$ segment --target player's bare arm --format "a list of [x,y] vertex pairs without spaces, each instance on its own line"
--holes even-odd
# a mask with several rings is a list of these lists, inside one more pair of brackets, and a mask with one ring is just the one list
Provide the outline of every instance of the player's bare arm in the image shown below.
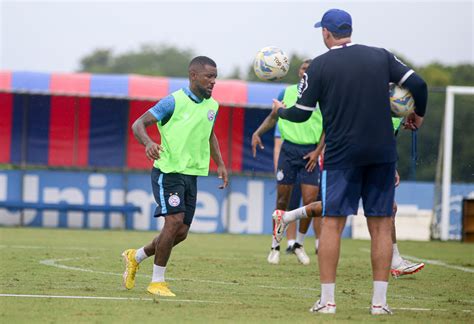
[[163,151],[162,147],[158,144],[153,141],[149,136],[146,130],[148,126],[156,124],[157,120],[151,113],[146,112],[134,122],[132,126],[132,130],[136,139],[143,145],[145,146],[145,151],[146,155],[149,160],[154,160],[159,159],[161,150]]
[[273,112],[272,111],[265,119],[255,132],[253,133],[251,141],[253,157],[256,157],[257,146],[261,149],[263,150],[264,148],[261,138],[262,135],[275,126],[279,118],[274,116]]
[[227,187],[228,183],[228,176],[226,168],[224,162],[222,158],[218,141],[214,131],[212,131],[210,138],[210,151],[211,157],[217,165],[217,168],[218,178],[223,180],[223,184],[219,186],[219,189],[223,189]]
[[308,159],[308,161],[305,167],[308,172],[312,172],[314,170],[317,165],[318,158],[322,151],[323,151],[325,144],[325,133],[323,132],[321,136],[320,140],[315,150],[312,151],[307,154],[302,158],[304,159]]

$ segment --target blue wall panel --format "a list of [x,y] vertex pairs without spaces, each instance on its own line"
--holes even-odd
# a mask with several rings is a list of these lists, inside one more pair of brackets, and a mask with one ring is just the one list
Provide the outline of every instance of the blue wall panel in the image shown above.
[[104,167],[123,167],[125,164],[125,155],[128,112],[129,101],[125,100],[96,98],[92,98],[91,103],[89,145],[89,166]]
[[253,157],[250,143],[253,132],[257,129],[270,112],[270,110],[264,109],[246,109],[245,112],[243,135],[243,156],[242,171],[260,172],[274,172],[273,161],[274,135],[274,129],[270,130],[261,137],[264,148],[263,150],[257,148],[257,153],[256,158]]
[[40,95],[30,95],[28,103],[27,132],[26,153],[26,160],[28,164],[48,165],[49,134],[50,110],[50,96]]

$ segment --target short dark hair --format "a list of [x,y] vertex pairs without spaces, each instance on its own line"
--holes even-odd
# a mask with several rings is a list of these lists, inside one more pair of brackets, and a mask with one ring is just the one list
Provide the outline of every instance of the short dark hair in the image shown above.
[[312,61],[312,59],[305,59],[303,62],[303,64],[310,64]]
[[217,67],[215,61],[210,58],[206,56],[198,56],[194,58],[193,58],[189,64],[188,69],[189,71],[192,67],[197,66],[204,67],[205,65],[209,65],[215,67]]
[[340,39],[350,37],[352,33],[352,30],[347,30],[349,31],[335,32],[330,32],[335,39]]

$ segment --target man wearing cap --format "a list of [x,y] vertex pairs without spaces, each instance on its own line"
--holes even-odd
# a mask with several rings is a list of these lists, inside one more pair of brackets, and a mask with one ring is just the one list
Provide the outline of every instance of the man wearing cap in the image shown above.
[[[332,314],[336,313],[335,294],[336,272],[340,250],[340,238],[348,215],[357,214],[359,202],[361,198],[371,238],[371,256],[373,275],[373,293],[371,311],[373,315],[392,314],[386,303],[386,296],[392,256],[391,221],[395,183],[395,165],[397,158],[395,138],[391,126],[389,95],[389,83],[393,82],[408,88],[414,97],[416,110],[406,118],[405,128],[414,130],[421,126],[427,103],[427,85],[419,76],[387,50],[351,43],[352,21],[350,14],[340,9],[331,9],[324,14],[321,21],[315,24],[315,28],[322,28],[323,40],[329,51],[315,58],[299,84],[298,100],[294,107],[285,109],[280,101],[274,100],[273,116],[296,122],[307,121],[318,103],[322,113],[326,140],[325,158],[321,184],[323,208],[323,219],[318,256],[321,286],[321,297],[310,310],[310,312]],[[280,217],[276,219],[277,225],[284,225]]]

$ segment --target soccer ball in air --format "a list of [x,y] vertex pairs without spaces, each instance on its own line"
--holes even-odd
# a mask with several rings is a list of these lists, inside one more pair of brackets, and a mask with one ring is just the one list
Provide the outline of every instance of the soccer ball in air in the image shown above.
[[398,85],[392,82],[389,86],[390,101],[391,111],[393,116],[398,117],[404,117],[408,115],[414,111],[415,107],[415,103],[412,95],[409,90]]
[[255,58],[254,63],[254,71],[257,77],[262,80],[267,81],[274,81],[278,80],[282,78],[288,73],[289,67],[289,60],[286,54],[280,49],[276,47],[271,46],[265,47],[258,52]]

